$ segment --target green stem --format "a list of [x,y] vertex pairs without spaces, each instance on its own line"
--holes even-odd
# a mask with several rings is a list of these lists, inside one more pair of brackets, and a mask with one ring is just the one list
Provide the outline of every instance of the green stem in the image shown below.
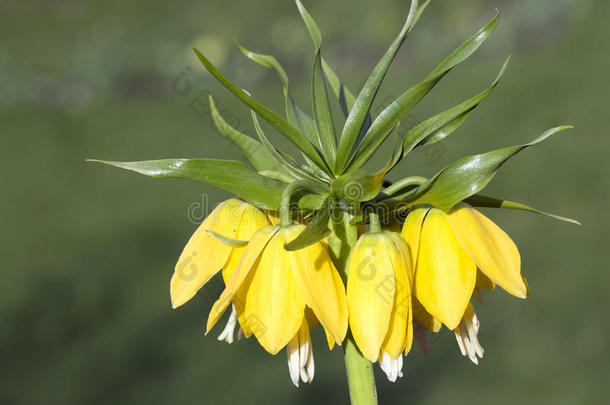
[[394,183],[390,186],[382,190],[382,193],[386,196],[392,196],[406,187],[413,185],[419,185],[424,183],[428,180],[426,178],[418,176],[412,176],[400,180]]
[[[350,332],[349,331],[347,336],[343,343],[348,384],[351,403],[353,405],[378,405],[377,396],[373,371],[371,362],[362,356]],[[345,283],[347,283],[347,274],[346,267],[349,255],[351,251],[358,239],[358,227],[350,224],[351,215],[344,211],[340,215],[333,215],[330,222],[331,232],[328,239],[331,254],[333,261]]]
[[380,223],[379,214],[376,212],[371,212],[369,215],[370,232],[373,233],[377,233],[382,231]]
[[378,405],[377,395],[372,364],[370,361],[363,357],[356,345],[350,332],[344,342],[345,361],[351,404],[354,405]]
[[297,192],[305,192],[317,194],[323,194],[328,191],[322,186],[310,180],[299,180],[291,183],[286,186],[283,191],[280,207],[280,227],[286,227],[292,224],[292,199]]

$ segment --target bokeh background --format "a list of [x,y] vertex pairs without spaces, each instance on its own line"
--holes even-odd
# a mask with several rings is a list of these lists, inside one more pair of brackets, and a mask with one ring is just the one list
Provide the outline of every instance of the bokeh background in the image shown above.
[[[196,104],[201,94],[214,93],[224,114],[230,114],[241,130],[252,132],[248,113],[198,65],[190,49],[197,45],[234,81],[277,110],[281,109],[281,87],[273,73],[245,59],[233,44],[233,37],[253,50],[276,55],[288,71],[299,101],[308,111],[312,45],[291,1],[189,0],[178,2],[144,1],[24,0],[0,4],[0,116],[2,181],[0,251],[3,264],[0,315],[0,403],[5,404],[312,404],[343,404],[348,402],[341,350],[329,352],[318,329],[314,334],[316,373],[314,384],[295,389],[289,379],[284,352],[272,357],[251,341],[225,345],[202,333],[208,310],[222,286],[220,281],[180,310],[170,310],[168,282],[179,252],[205,213],[229,195],[203,184],[177,180],[155,180],[103,166],[85,163],[86,158],[137,160],[170,157],[208,157],[240,159],[238,150],[218,135]],[[445,332],[431,339],[432,351],[424,356],[414,349],[405,362],[405,377],[396,384],[387,383],[377,369],[379,395],[381,404],[605,403],[610,395],[609,317],[610,170],[609,79],[610,2],[601,0],[434,0],[399,54],[382,89],[380,100],[395,96],[421,79],[443,58],[500,10],[502,20],[494,36],[468,61],[451,72],[410,116],[421,120],[483,90],[493,79],[507,54],[514,56],[501,85],[439,149],[414,153],[391,176],[428,175],[461,156],[528,141],[553,125],[573,124],[577,127],[525,152],[504,166],[486,193],[523,202],[583,221],[582,228],[526,213],[486,210],[518,243],[533,296],[524,302],[497,290],[476,308],[482,324],[480,339],[487,352],[478,368],[460,356],[453,334]],[[401,27],[409,5],[406,0],[334,2],[305,1],[323,31],[325,56],[353,89],[358,88]]]

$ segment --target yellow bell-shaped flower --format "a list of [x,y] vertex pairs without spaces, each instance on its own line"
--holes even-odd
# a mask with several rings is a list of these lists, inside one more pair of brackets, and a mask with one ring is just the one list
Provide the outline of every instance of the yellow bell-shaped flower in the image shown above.
[[397,233],[384,231],[365,233],[360,237],[353,248],[347,264],[348,277],[347,290],[350,329],[357,345],[364,356],[373,362],[378,361],[390,380],[394,380],[401,375],[402,361],[402,352],[408,353],[411,347],[413,334],[412,325],[411,292],[413,268],[407,243]]
[[170,293],[173,308],[177,308],[188,301],[221,269],[225,283],[229,280],[245,248],[238,246],[233,246],[223,243],[207,231],[211,231],[228,238],[248,241],[255,231],[270,223],[265,214],[255,207],[243,201],[236,199],[230,199],[219,204],[198,228],[187,243],[180,256],[170,283]]
[[[292,342],[288,349],[289,353],[294,353],[295,337],[300,342],[308,342],[302,329],[306,326],[306,308],[310,308],[317,319],[324,327],[330,347],[343,341],[347,330],[347,306],[344,287],[341,279],[330,258],[326,245],[320,242],[295,251],[286,251],[285,245],[296,238],[304,229],[304,225],[292,225],[285,227],[267,225],[254,233],[225,289],[211,310],[207,325],[207,332],[213,327],[230,303],[244,308],[244,320],[239,322],[246,337],[254,334],[261,345],[271,354],[275,354]],[[307,361],[306,355],[303,361]]]
[[[496,284],[511,294],[520,298],[526,298],[528,294],[527,285],[520,271],[520,256],[517,248],[509,236],[490,220],[478,211],[466,204],[460,203],[447,213],[435,208],[417,208],[408,214],[403,228],[402,235],[409,245],[415,267],[413,294],[426,312],[453,330],[458,328],[476,288],[492,288]],[[418,310],[419,324],[430,325],[429,329],[437,329],[439,325],[435,325],[433,320],[428,319]]]

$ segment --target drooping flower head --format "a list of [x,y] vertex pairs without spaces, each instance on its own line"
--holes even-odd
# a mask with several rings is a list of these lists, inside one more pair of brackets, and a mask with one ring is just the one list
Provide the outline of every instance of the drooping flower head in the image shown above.
[[[529,295],[527,285],[521,274],[520,256],[517,247],[507,234],[483,214],[466,204],[460,203],[447,213],[435,208],[427,207],[415,208],[407,217],[401,234],[410,246],[415,269],[413,293],[415,302],[415,319],[426,328],[435,332],[440,329],[440,322],[455,332],[461,348],[469,348],[468,355],[473,360],[472,352],[482,358],[482,350],[476,339],[478,328],[478,320],[470,303],[473,294],[478,294],[478,288],[492,288],[497,284],[511,294],[519,298],[525,298]],[[477,350],[471,350],[470,345],[463,342],[471,343]]]
[[[296,348],[310,347],[309,328],[316,325],[307,322],[306,309],[310,309],[324,328],[330,348],[343,341],[347,330],[347,305],[343,283],[332,262],[324,243],[319,242],[295,251],[286,250],[285,245],[296,238],[304,229],[304,225],[292,225],[285,227],[267,225],[254,233],[225,289],[210,311],[207,327],[208,333],[231,302],[238,308],[243,308],[244,317],[240,324],[246,337],[254,335],[262,346],[271,354],[276,354],[289,344],[289,364],[294,361]],[[301,361],[306,361],[309,356],[300,356]]]
[[361,236],[352,250],[347,267],[348,275],[347,294],[350,328],[356,342],[364,357],[374,362],[378,361],[390,379],[394,382],[401,373],[403,352],[408,353],[411,347],[413,334],[412,323],[411,292],[413,269],[408,246],[398,233],[382,231],[365,233]]

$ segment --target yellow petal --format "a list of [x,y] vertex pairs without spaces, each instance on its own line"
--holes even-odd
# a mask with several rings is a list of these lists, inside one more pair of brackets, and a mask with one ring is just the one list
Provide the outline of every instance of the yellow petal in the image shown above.
[[459,323],[474,289],[476,278],[476,265],[460,245],[454,235],[446,220],[446,215],[440,210],[432,208],[428,213],[422,228],[415,277],[414,294],[427,311],[451,329],[455,329]]
[[[270,223],[269,222],[265,214],[254,206],[249,204],[247,204],[238,223],[234,239],[245,241],[249,241],[257,230]],[[223,269],[222,275],[226,285],[230,279],[242,255],[246,248],[246,246],[237,246],[233,248],[229,258]]]
[[415,322],[416,322],[428,330],[435,333],[439,331],[442,327],[442,323],[427,312],[420,302],[418,301],[416,297],[412,297],[412,308],[413,318]]
[[512,295],[522,298],[527,298],[527,289],[520,272],[521,263],[519,251],[514,243],[508,235],[494,223],[475,209],[465,204],[459,204],[447,215],[447,220],[457,239],[464,249],[476,263],[483,273]]
[[425,217],[429,210],[429,208],[417,208],[413,210],[408,214],[402,229],[401,235],[409,247],[411,257],[411,261],[415,270],[417,267],[417,258],[419,247],[422,227]]
[[[235,239],[240,240],[249,241],[257,230],[269,224],[267,217],[263,212],[252,205],[248,204],[243,212],[235,235]],[[244,310],[248,284],[250,283],[245,282],[238,289],[233,300],[237,317],[245,337],[249,338],[252,333],[245,321]],[[222,271],[222,276],[227,286],[242,256],[246,249],[246,246],[234,246],[228,260]]]
[[393,306],[387,333],[379,354],[379,360],[384,352],[394,359],[400,356],[402,351],[407,347],[407,331],[411,324],[411,281],[409,275],[411,266],[407,243],[397,235],[386,233],[388,237],[386,241],[387,246],[394,273],[393,286],[385,285],[381,285],[380,292],[385,288],[392,288],[394,291]]
[[[305,307],[305,318],[308,324],[309,330],[313,330],[319,323],[313,311],[309,307]],[[335,344],[335,341],[331,332],[322,326],[324,330],[328,345],[330,350],[332,350]]]
[[413,258],[410,247],[400,233],[394,232],[385,232],[385,234],[389,236],[397,250],[397,252],[400,256],[399,261],[405,266],[406,274],[408,278],[409,286],[412,286],[415,268]]
[[[279,228],[268,225],[255,232],[247,246],[233,274],[221,296],[214,304],[208,317],[206,334],[209,332],[222,315],[231,301],[234,300],[237,307],[243,308],[245,302],[239,298],[244,298],[244,294],[237,294],[243,284],[250,284],[245,282],[249,276],[252,269],[258,261],[261,253],[270,240],[277,232]],[[245,333],[244,324],[240,321]]]
[[201,287],[211,279],[225,264],[231,252],[232,247],[221,242],[204,231],[211,230],[234,239],[236,228],[234,220],[229,220],[227,214],[231,213],[235,215],[245,209],[244,203],[238,200],[232,199],[219,204],[197,229],[188,242],[180,256],[170,283],[170,292],[173,309],[181,306],[193,297]]
[[290,260],[284,247],[286,240],[284,229],[280,229],[269,242],[261,254],[260,258],[254,269],[255,273],[247,295],[245,310],[246,321],[261,345],[271,354],[275,354],[290,342],[301,327],[304,317],[305,301],[301,294],[290,269]]
[[[290,260],[293,276],[307,305],[312,309],[320,323],[332,334],[334,342],[341,343],[346,335],[348,323],[347,304],[344,285],[324,245],[320,243],[316,243],[305,248],[286,253]],[[306,227],[302,225],[295,225],[285,229],[286,237],[288,241],[294,240],[302,231]]]
[[350,327],[354,338],[364,357],[374,362],[378,359],[381,346],[384,342],[390,321],[394,298],[394,274],[392,268],[392,263],[383,234],[372,234],[368,233],[361,236],[352,250],[347,267],[348,271],[347,294]]

